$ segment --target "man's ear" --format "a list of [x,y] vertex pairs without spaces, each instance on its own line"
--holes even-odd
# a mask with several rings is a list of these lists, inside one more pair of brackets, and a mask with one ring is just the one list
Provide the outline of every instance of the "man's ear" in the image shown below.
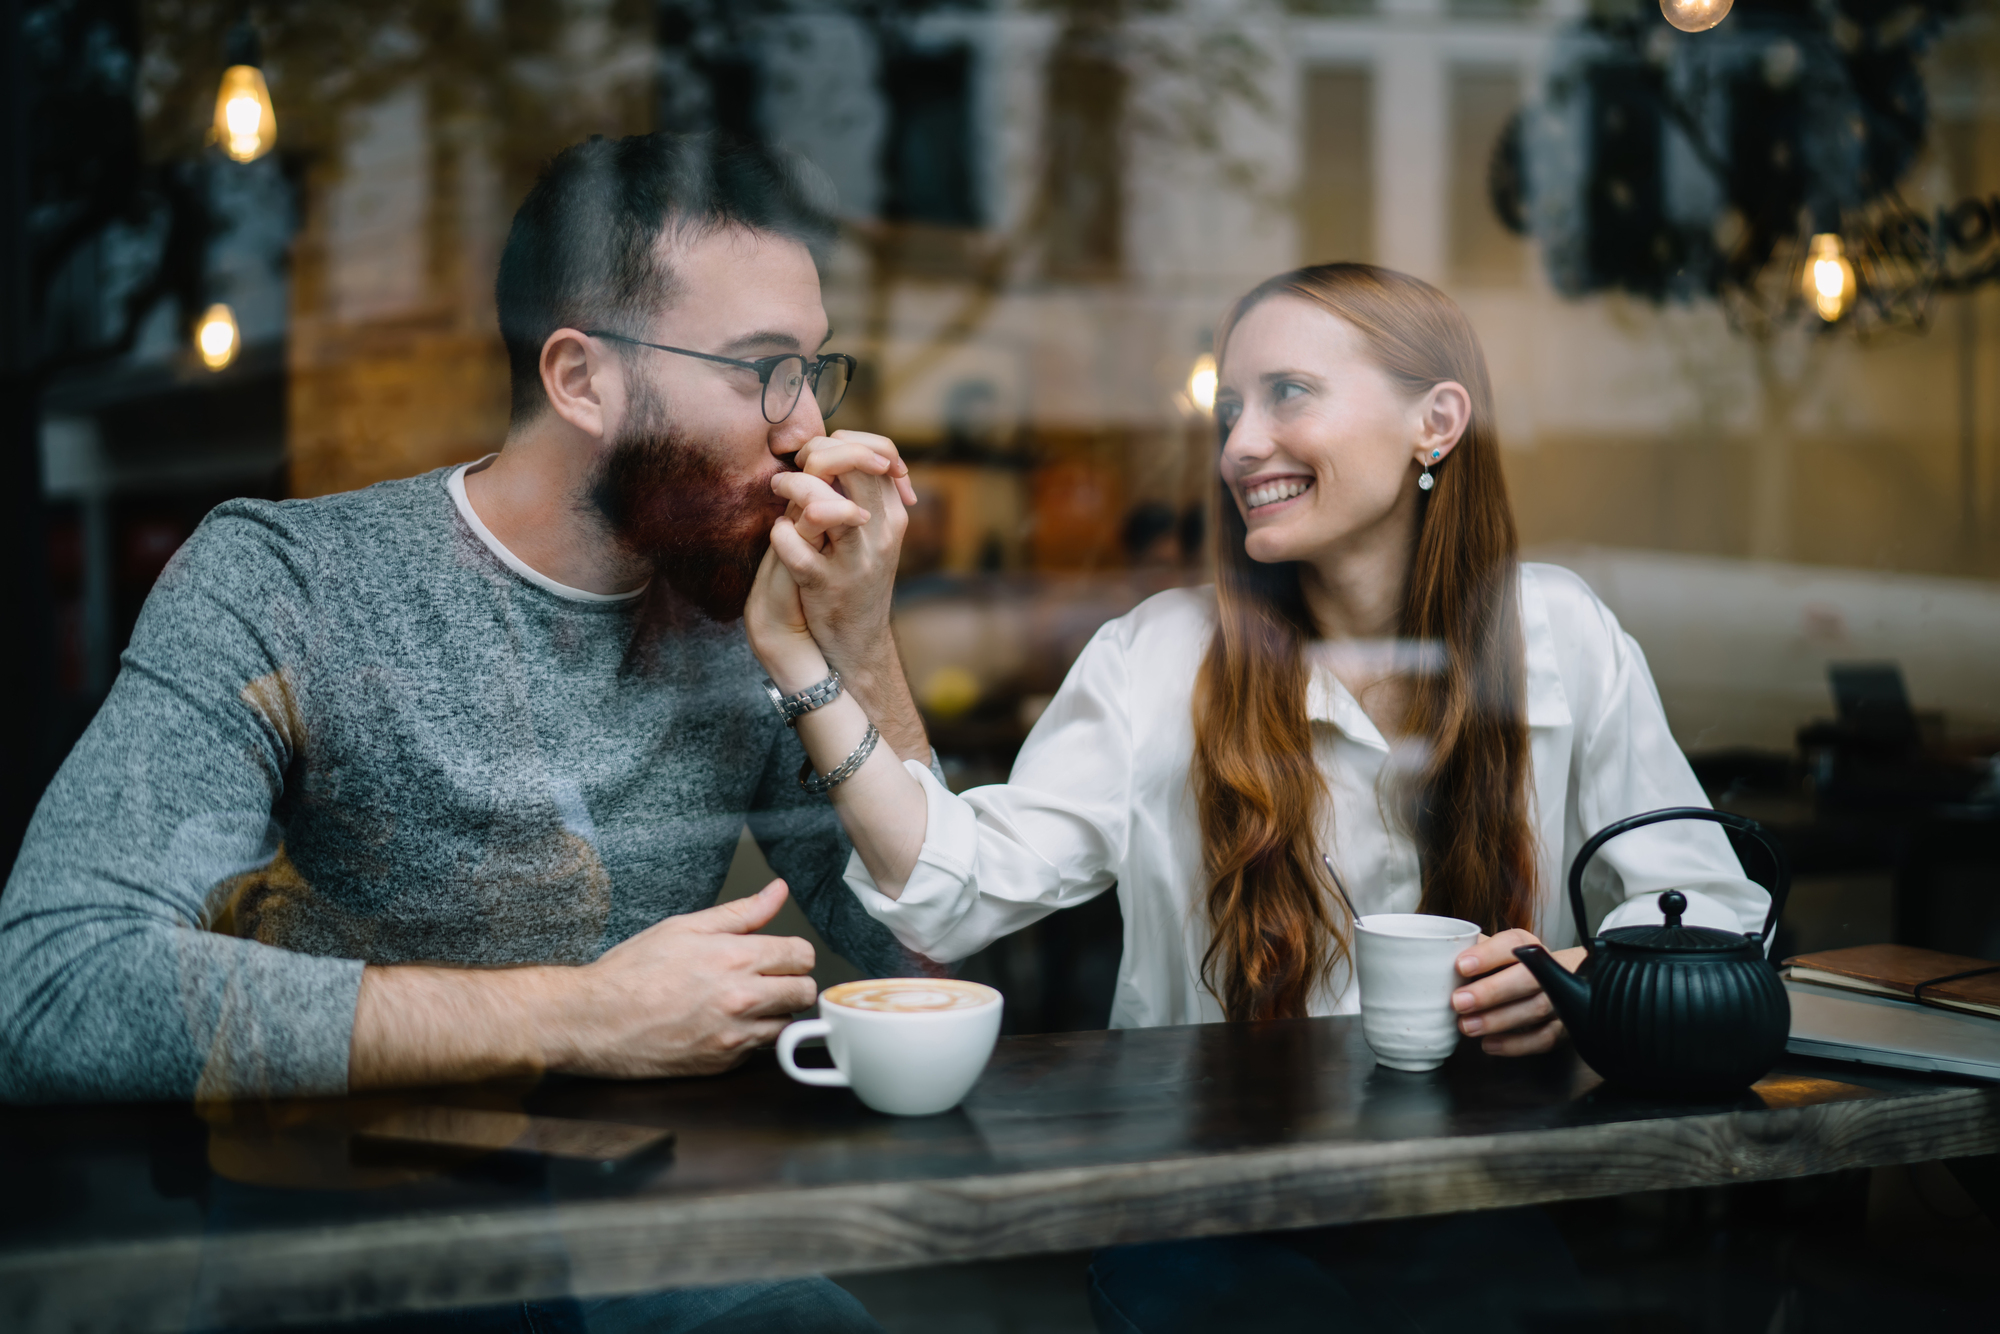
[[539,368],[544,392],[557,415],[574,427],[600,440],[605,438],[622,397],[622,381],[616,358],[609,355],[601,345],[575,329],[561,328],[550,334],[541,350]]
[[1420,465],[1435,464],[1450,452],[1462,437],[1470,422],[1471,404],[1468,391],[1457,381],[1444,381],[1432,387],[1418,402],[1414,456]]

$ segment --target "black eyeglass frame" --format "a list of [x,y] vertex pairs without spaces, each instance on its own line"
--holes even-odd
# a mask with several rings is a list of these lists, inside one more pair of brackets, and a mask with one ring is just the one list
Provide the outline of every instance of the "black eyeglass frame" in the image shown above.
[[[821,373],[831,363],[845,363],[848,381],[841,389],[841,399],[821,410],[822,420],[829,418],[837,411],[853,381],[859,363],[852,355],[837,353],[820,355],[810,358],[798,353],[782,354],[751,360],[734,358],[666,345],[655,344],[605,330],[584,330],[586,336],[621,342],[754,371],[760,379],[760,410],[767,421],[774,425],[785,421],[794,410],[807,385],[811,385],[816,392]],[[798,390],[782,415],[771,417],[767,401],[770,382],[778,367],[790,359],[802,362],[803,376]]]

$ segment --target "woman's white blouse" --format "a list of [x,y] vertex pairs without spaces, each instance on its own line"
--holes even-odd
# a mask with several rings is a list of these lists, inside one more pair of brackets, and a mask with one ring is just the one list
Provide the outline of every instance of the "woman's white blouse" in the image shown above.
[[[1214,626],[1214,590],[1206,587],[1162,592],[1098,631],[1025,741],[1008,783],[951,794],[924,764],[904,763],[927,793],[928,826],[920,858],[899,900],[881,894],[856,854],[845,877],[866,910],[908,946],[942,962],[960,959],[1000,937],[1117,886],[1124,923],[1124,947],[1111,1018],[1116,1027],[1212,1022],[1224,1016],[1198,975],[1208,940],[1198,816],[1190,789],[1192,690]],[[1554,948],[1579,943],[1564,890],[1569,865],[1588,836],[1621,817],[1666,806],[1708,804],[1673,738],[1640,649],[1580,578],[1560,567],[1528,564],[1520,578],[1539,871],[1535,933]],[[1419,855],[1409,835],[1384,813],[1391,747],[1329,669],[1314,667],[1306,700],[1317,757],[1332,796],[1320,835],[1360,913],[1416,912],[1420,895]],[[1658,922],[1657,892],[1679,887],[1688,897],[1687,922],[1739,931],[1761,930],[1769,896],[1746,878],[1721,829],[1712,823],[1674,822],[1634,831],[1607,844],[1585,876],[1586,910],[1605,927]],[[1314,1014],[1355,1012],[1359,998],[1343,964],[1313,1003]]]

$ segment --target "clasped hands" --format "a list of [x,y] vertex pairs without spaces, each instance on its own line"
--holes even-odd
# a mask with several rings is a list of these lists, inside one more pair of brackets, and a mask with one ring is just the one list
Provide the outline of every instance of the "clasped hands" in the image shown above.
[[778,474],[771,487],[789,506],[776,522],[744,616],[751,647],[783,692],[796,693],[820,679],[829,665],[841,672],[849,687],[864,696],[901,676],[889,627],[889,614],[908,505],[916,502],[906,467],[889,438],[846,429],[808,441],[793,458],[798,471]]

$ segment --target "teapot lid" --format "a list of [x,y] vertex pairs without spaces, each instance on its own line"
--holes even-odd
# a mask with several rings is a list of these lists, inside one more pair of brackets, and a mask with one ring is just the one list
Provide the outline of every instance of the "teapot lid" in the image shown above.
[[1677,890],[1669,890],[1659,895],[1659,904],[1665,916],[1664,924],[1657,926],[1637,926],[1618,928],[1600,933],[1603,939],[1622,948],[1688,953],[1739,951],[1756,939],[1739,933],[1704,927],[1682,925],[1681,919],[1687,905],[1686,897]]

